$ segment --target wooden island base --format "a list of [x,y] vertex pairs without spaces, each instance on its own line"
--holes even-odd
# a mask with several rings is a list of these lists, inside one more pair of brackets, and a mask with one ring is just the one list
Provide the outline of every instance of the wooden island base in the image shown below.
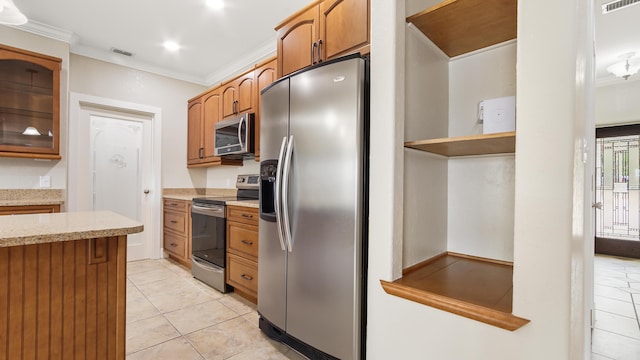
[[8,247],[0,247],[0,358],[15,359],[125,359],[126,236],[119,236]]
[[109,211],[90,211],[61,213],[0,216],[0,359],[110,359],[125,360],[125,354],[127,235],[143,231],[143,224]]

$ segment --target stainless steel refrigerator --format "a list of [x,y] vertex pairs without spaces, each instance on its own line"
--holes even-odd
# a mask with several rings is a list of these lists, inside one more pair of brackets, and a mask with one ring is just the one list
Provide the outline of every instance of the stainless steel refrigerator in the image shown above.
[[279,80],[262,91],[261,126],[261,174],[260,197],[258,311],[260,315],[260,329],[271,337],[283,342],[312,359],[363,359],[366,295],[366,229],[368,184],[368,60],[355,55],[317,65]]

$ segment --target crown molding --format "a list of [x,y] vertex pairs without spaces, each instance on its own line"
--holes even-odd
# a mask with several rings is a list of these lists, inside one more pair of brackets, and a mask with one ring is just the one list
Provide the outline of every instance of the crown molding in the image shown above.
[[180,72],[172,71],[168,69],[150,64],[142,61],[138,61],[133,57],[131,58],[108,51],[93,47],[77,44],[71,47],[71,53],[115,64],[151,73],[184,81],[205,86],[207,85],[203,78]]
[[246,54],[236,61],[203,77],[196,76],[180,72],[173,71],[165,68],[122,56],[109,51],[81,44],[80,37],[71,31],[30,20],[26,24],[17,26],[9,26],[13,28],[66,43],[70,45],[70,52],[79,55],[147,72],[205,86],[211,86],[249,69],[254,67],[258,63],[276,54],[276,42],[275,38],[269,40],[258,46],[251,52]]
[[245,55],[240,59],[216,71],[209,74],[206,78],[206,82],[208,86],[212,86],[252,68],[257,64],[270,57],[276,55],[276,42],[275,38],[265,42],[253,51]]
[[640,80],[640,73],[631,76],[626,80],[623,79],[610,74],[607,76],[600,78],[596,78],[596,87],[603,87],[620,85],[632,83]]
[[67,43],[71,45],[78,42],[79,37],[71,31],[31,20],[29,20],[26,24],[17,26],[11,26],[11,27],[31,33]]

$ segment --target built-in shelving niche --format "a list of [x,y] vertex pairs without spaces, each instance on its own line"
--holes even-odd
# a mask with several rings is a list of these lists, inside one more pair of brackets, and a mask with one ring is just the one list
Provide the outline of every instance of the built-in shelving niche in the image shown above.
[[[514,331],[530,321],[512,314],[513,266],[511,262],[449,252],[445,252],[403,270],[403,277],[393,282],[381,280],[381,285],[387,293],[508,330]],[[440,4],[411,16],[406,19],[422,32],[450,58],[515,39],[517,30],[517,0],[447,0]],[[501,133],[421,140],[405,142],[405,147],[448,157],[506,154],[515,154],[516,132]]]

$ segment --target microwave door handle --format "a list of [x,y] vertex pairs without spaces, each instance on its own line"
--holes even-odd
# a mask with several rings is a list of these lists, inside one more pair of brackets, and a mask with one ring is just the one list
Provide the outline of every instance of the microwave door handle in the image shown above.
[[242,132],[243,124],[247,125],[246,124],[245,118],[246,117],[242,116],[239,123],[237,135],[239,140],[241,149],[244,149],[245,146],[243,142],[242,136]]

